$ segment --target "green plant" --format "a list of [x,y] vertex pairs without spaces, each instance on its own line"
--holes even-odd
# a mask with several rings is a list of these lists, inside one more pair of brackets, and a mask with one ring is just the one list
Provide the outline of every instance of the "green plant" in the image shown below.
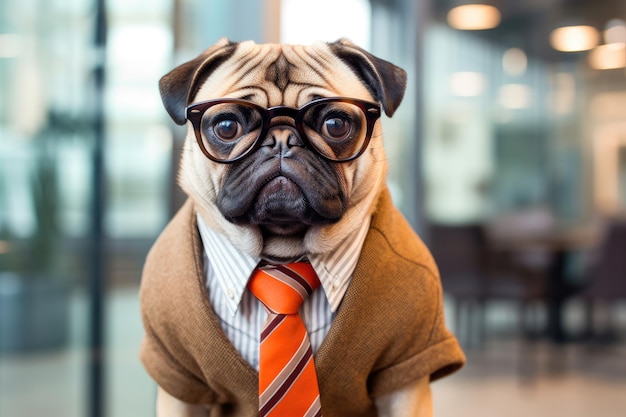
[[35,168],[31,181],[32,198],[37,225],[36,230],[31,239],[30,249],[31,255],[28,262],[31,272],[45,272],[53,270],[57,259],[60,238],[59,219],[59,189],[57,179],[56,161],[50,137],[44,141],[49,143],[42,143],[37,156]]
[[84,137],[89,128],[88,122],[79,120],[69,115],[51,112],[48,116],[46,125],[32,138],[33,163],[28,183],[31,197],[32,208],[36,224],[33,234],[27,238],[18,238],[12,235],[10,230],[0,230],[0,239],[8,243],[10,247],[8,253],[0,254],[0,270],[12,270],[32,279],[48,279],[53,276],[59,275],[61,253],[63,245],[63,236],[60,223],[61,197],[58,170],[60,162],[58,152],[58,144],[73,137]]

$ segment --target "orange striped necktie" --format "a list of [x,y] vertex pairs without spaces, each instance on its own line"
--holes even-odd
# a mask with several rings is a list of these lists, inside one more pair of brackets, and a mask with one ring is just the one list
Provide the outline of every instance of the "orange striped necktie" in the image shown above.
[[261,333],[259,376],[259,417],[306,417],[321,416],[321,409],[317,379],[309,337],[299,312],[299,308],[304,301],[320,284],[318,277],[309,263],[300,262],[284,265],[263,265],[256,269],[247,286],[266,308],[268,316]]

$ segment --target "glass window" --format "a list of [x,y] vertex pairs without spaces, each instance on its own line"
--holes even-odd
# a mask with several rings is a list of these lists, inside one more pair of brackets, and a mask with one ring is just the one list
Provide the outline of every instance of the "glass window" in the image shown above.
[[89,97],[90,46],[91,30],[86,2],[36,1],[8,1],[0,2],[0,142],[0,414],[26,416],[46,414],[52,416],[83,416],[85,373],[86,302],[84,288],[88,268],[84,259],[88,258],[91,137]]
[[[331,0],[318,0],[314,2],[306,2],[295,0],[282,0],[280,16],[281,26],[280,36],[281,42],[297,44],[309,44],[315,41],[333,41],[346,37],[356,44],[366,49],[370,50],[370,34],[371,8],[368,0],[346,0],[339,2]],[[308,16],[304,20],[302,16]]]

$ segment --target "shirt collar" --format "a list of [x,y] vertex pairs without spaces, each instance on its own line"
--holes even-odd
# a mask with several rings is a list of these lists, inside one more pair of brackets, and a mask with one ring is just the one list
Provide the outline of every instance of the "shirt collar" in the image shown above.
[[[235,315],[245,290],[249,278],[261,259],[249,255],[236,248],[223,236],[207,227],[202,220],[201,215],[197,215],[198,227],[207,259],[209,270],[207,278],[216,279],[231,313]],[[336,311],[344,297],[358,261],[360,253],[368,231],[371,219],[368,217],[367,221],[363,222],[362,226],[351,234],[341,243],[337,249],[329,253],[318,255],[309,255],[308,257],[319,278],[332,311]]]

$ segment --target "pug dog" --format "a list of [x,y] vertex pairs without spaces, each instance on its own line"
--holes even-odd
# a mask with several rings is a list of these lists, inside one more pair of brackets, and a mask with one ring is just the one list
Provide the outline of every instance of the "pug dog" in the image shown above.
[[[456,339],[445,327],[438,271],[427,249],[393,205],[385,184],[387,169],[380,119],[382,112],[391,117],[404,97],[406,72],[346,40],[301,45],[237,43],[222,39],[191,61],[178,66],[159,81],[164,107],[175,122],[188,127],[178,180],[189,199],[156,242],[147,259],[141,283],[142,314],[146,331],[140,354],[146,369],[158,384],[157,415],[161,417],[200,416],[258,416],[256,346],[241,341],[241,334],[250,334],[255,319],[246,284],[250,270],[238,265],[261,261],[276,264],[309,259],[321,281],[314,307],[324,323],[316,332],[315,359],[323,416],[432,416],[430,382],[458,370],[466,361]],[[232,285],[217,276],[232,274],[221,268],[213,251],[223,252],[238,271]]]

